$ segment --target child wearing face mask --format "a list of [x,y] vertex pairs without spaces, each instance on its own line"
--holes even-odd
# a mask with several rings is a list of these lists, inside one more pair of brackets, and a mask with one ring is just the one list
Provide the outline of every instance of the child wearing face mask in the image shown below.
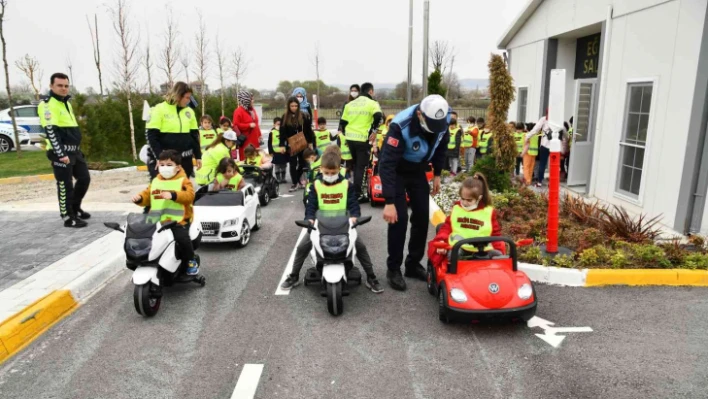
[[[500,237],[502,233],[496,210],[492,207],[492,199],[485,176],[477,172],[473,177],[467,178],[463,183],[459,193],[460,199],[453,207],[450,214],[433,240],[429,243],[428,258],[436,266],[443,261],[449,251],[435,248],[432,243],[438,241],[448,242],[451,247],[457,242],[464,239],[483,237]],[[494,242],[485,250],[492,256],[502,255],[505,251],[505,245],[500,242]],[[473,253],[478,251],[473,245],[465,245],[462,249],[462,253]]]
[[149,206],[148,220],[164,224],[170,221],[175,221],[179,222],[172,230],[177,247],[178,256],[182,261],[182,266],[186,265],[186,275],[197,275],[199,270],[191,240],[189,236],[189,230],[193,217],[192,205],[194,201],[195,195],[192,184],[180,165],[182,160],[181,154],[174,150],[165,150],[160,154],[158,162],[158,175],[145,190],[133,197],[132,201],[137,205],[144,207]]
[[[320,173],[312,186],[306,205],[305,219],[314,225],[317,211],[322,207],[323,210],[337,212],[348,212],[352,222],[356,222],[356,219],[360,217],[360,209],[353,185],[340,175],[341,159],[334,151],[326,151],[321,158]],[[281,286],[282,289],[291,289],[299,284],[299,274],[305,260],[313,247],[309,235],[305,235],[297,248],[293,264],[292,272]],[[357,258],[367,275],[366,286],[375,293],[382,293],[383,289],[375,276],[372,263],[366,247],[361,239],[360,231],[355,244]],[[328,196],[327,204],[324,201],[324,195]]]

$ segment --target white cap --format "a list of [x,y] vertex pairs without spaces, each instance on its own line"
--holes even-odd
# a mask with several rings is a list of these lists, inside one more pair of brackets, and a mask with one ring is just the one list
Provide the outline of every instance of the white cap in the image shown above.
[[447,129],[449,125],[447,119],[449,108],[448,102],[440,95],[429,95],[423,99],[419,106],[420,110],[425,118],[427,126],[434,132],[441,132]]
[[237,141],[237,134],[232,130],[228,130],[223,133],[224,140],[225,139],[232,141]]

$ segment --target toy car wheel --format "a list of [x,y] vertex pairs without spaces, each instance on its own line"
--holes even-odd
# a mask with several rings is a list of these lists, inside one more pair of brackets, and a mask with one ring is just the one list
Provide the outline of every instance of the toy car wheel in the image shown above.
[[240,235],[240,239],[237,243],[237,246],[241,248],[246,247],[250,240],[251,231],[250,226],[247,220],[244,220],[242,227],[242,229]]
[[266,206],[269,204],[270,200],[270,195],[268,191],[269,190],[263,190],[263,191],[259,198],[260,202],[260,203],[262,206]]
[[273,185],[273,188],[271,197],[274,199],[279,197],[280,187],[280,186],[277,181],[274,181],[272,185]]
[[445,285],[446,284],[442,283],[439,290],[438,294],[439,316],[440,321],[446,324],[449,322],[449,318],[447,314],[446,304],[447,302],[447,298]]
[[252,230],[255,231],[259,230],[262,226],[262,211],[260,206],[258,206],[256,210],[255,219],[255,223]]
[[206,280],[204,276],[201,276],[198,281],[198,282],[202,288],[203,287],[204,287],[206,283]]
[[437,291],[437,283],[436,279],[435,270],[430,260],[428,260],[427,271],[427,284],[428,292],[433,296],[437,296],[438,292]]

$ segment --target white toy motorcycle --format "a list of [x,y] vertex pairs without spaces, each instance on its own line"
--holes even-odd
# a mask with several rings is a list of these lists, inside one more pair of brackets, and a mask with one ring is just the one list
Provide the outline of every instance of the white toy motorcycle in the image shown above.
[[[168,287],[178,283],[196,283],[205,286],[206,280],[203,275],[187,276],[180,270],[181,260],[177,258],[176,244],[172,230],[178,223],[173,221],[163,224],[159,222],[153,224],[145,214],[132,213],[128,215],[127,222],[122,228],[116,223],[103,223],[107,227],[124,233],[125,239],[124,248],[126,256],[126,265],[128,269],[133,270],[132,280],[135,286],[134,291],[134,304],[137,312],[146,317],[152,317],[158,312],[162,297],[162,286]],[[202,233],[200,223],[192,223],[189,232],[195,251],[201,240]],[[197,261],[200,262],[199,255],[196,255]]]
[[355,257],[355,244],[358,235],[356,228],[367,223],[371,220],[371,216],[359,217],[356,223],[351,223],[349,215],[345,212],[329,212],[317,211],[316,220],[314,226],[307,221],[296,221],[296,225],[308,229],[313,246],[311,256],[316,267],[309,270],[305,276],[305,284],[320,282],[324,290],[322,294],[327,297],[327,304],[329,313],[335,316],[341,315],[343,311],[343,302],[342,297],[350,294],[344,289],[349,281],[361,283],[361,274],[354,266],[353,261]]

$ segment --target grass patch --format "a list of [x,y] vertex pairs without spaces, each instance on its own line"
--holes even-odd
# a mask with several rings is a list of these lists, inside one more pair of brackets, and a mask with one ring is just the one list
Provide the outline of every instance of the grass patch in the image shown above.
[[[50,161],[47,158],[45,151],[22,151],[22,157],[18,159],[16,151],[9,152],[0,154],[0,178],[4,178],[48,174],[52,174],[53,172]],[[111,159],[111,161],[123,161],[128,163],[127,165],[123,164],[114,164],[99,160],[96,161],[88,159],[89,169],[102,170],[132,166],[140,166],[144,164],[140,161],[134,162],[131,160],[115,160]]]

